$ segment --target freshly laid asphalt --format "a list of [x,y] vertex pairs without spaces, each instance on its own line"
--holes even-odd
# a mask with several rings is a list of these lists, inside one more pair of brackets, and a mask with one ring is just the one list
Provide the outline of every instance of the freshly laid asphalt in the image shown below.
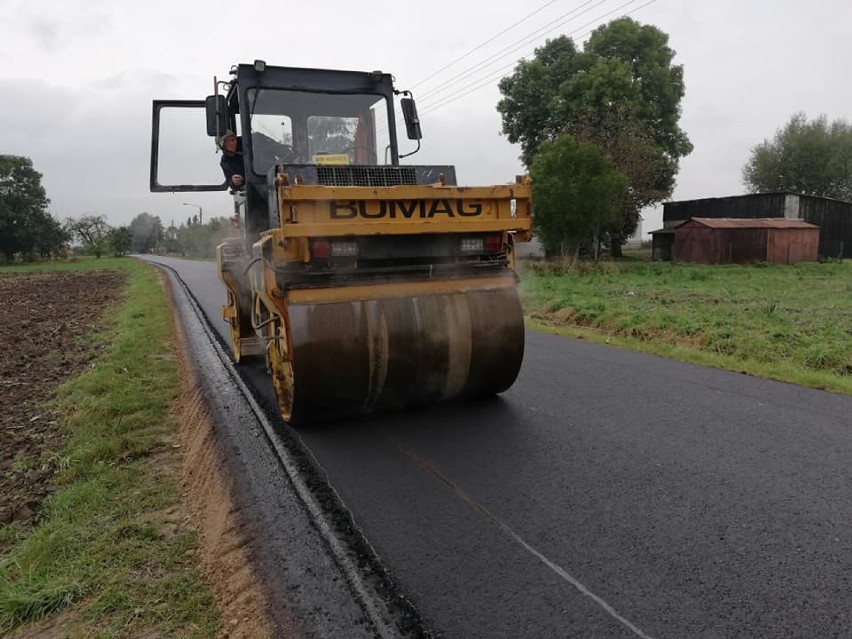
[[[499,398],[474,404],[457,404],[294,430],[400,589],[413,604],[428,629],[439,637],[652,637],[657,638],[852,637],[852,398],[695,366],[528,330],[524,364],[517,383]],[[225,296],[213,264],[157,258],[178,272],[216,329],[225,335],[220,310]],[[247,371],[257,389],[271,403],[271,389],[260,373]]]

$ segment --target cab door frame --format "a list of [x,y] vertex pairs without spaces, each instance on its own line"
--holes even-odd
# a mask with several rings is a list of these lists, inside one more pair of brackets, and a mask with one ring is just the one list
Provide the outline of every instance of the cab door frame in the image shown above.
[[152,127],[150,173],[150,192],[186,192],[219,191],[227,190],[228,186],[223,176],[222,182],[218,184],[188,184],[168,185],[160,184],[158,177],[159,151],[160,117],[162,109],[173,108],[183,109],[194,108],[204,111],[206,104],[204,100],[153,100],[152,107]]

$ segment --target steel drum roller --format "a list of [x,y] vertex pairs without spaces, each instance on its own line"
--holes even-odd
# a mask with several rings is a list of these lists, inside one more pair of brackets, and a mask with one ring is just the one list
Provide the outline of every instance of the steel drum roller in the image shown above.
[[288,389],[276,384],[280,405],[282,391],[289,391],[290,411],[281,406],[285,418],[295,422],[329,418],[340,415],[426,404],[458,397],[480,396],[502,392],[512,385],[520,369],[524,346],[523,318],[516,287],[468,292],[305,305],[291,305],[288,309],[292,371]]

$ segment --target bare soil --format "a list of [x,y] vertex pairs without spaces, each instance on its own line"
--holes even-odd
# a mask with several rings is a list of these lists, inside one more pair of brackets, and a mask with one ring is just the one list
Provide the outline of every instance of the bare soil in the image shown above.
[[56,468],[55,453],[61,450],[64,435],[53,412],[42,405],[52,398],[60,384],[85,368],[98,354],[99,347],[85,338],[102,327],[105,314],[117,299],[117,292],[122,290],[125,276],[119,272],[102,271],[88,273],[0,274],[0,434],[0,523],[14,523],[26,528],[36,522],[43,502],[52,490],[51,479]]
[[[0,274],[0,433],[0,521],[26,527],[36,526],[44,499],[54,490],[51,480],[56,466],[55,456],[62,450],[65,436],[59,424],[59,416],[45,407],[60,384],[82,370],[96,358],[101,347],[86,339],[105,325],[106,315],[118,300],[126,277],[119,272],[102,271],[84,273]],[[229,481],[220,471],[219,456],[204,399],[185,362],[182,337],[179,330],[176,356],[181,384],[181,397],[174,414],[181,427],[178,435],[183,461],[177,472],[181,477],[185,500],[170,510],[171,519],[176,527],[194,526],[199,535],[199,565],[214,593],[222,620],[221,638],[250,639],[274,636],[266,614],[266,600],[251,568],[245,535],[231,499]],[[76,615],[72,609],[23,631],[18,639],[50,639],[61,636],[65,620]],[[290,636],[290,629],[277,627],[275,636]],[[156,631],[141,636],[161,637]]]

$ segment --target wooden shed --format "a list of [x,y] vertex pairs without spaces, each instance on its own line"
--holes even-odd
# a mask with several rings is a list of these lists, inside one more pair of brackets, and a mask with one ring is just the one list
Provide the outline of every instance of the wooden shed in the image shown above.
[[746,218],[750,219],[771,218],[780,218],[805,221],[820,227],[820,241],[819,254],[825,257],[852,259],[852,203],[828,198],[781,192],[752,194],[737,196],[670,202],[663,204],[663,221],[665,229],[672,228],[676,223],[695,218]]
[[796,219],[772,218],[739,219],[735,218],[706,218],[694,217],[675,228],[673,256],[675,261],[708,264],[767,262],[789,264],[810,261],[817,261],[820,230],[818,226]]

